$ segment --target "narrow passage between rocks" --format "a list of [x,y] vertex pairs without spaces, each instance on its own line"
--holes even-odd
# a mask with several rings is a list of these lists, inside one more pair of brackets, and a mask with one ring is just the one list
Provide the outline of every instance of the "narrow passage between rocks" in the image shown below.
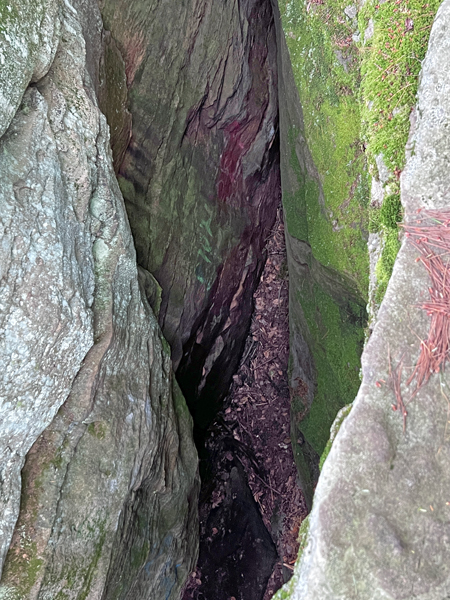
[[291,577],[298,550],[298,529],[307,512],[305,501],[297,482],[297,473],[290,440],[290,398],[287,375],[289,351],[288,280],[282,211],[280,206],[275,224],[266,246],[267,258],[254,299],[254,313],[242,358],[223,409],[209,430],[206,443],[207,455],[202,460],[202,488],[200,500],[200,555],[196,571],[189,577],[182,600],[267,600]]

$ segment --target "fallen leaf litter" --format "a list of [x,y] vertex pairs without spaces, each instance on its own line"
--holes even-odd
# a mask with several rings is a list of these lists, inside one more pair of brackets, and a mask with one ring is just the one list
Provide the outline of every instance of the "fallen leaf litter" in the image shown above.
[[[252,494],[259,507],[265,525],[272,537],[277,548],[279,559],[269,580],[263,600],[269,600],[291,575],[298,551],[298,533],[300,525],[307,513],[305,501],[297,482],[297,473],[290,440],[290,398],[287,375],[289,352],[288,293],[288,281],[283,219],[280,207],[273,229],[267,243],[267,261],[254,297],[255,306],[250,330],[238,371],[235,376],[223,411],[212,428],[225,430],[232,435],[239,446],[250,451],[239,451],[239,459],[244,468]],[[191,576],[183,596],[184,600],[197,599],[196,590],[201,584],[201,573],[197,570]],[[211,493],[210,510],[218,506],[222,501],[220,484]]]

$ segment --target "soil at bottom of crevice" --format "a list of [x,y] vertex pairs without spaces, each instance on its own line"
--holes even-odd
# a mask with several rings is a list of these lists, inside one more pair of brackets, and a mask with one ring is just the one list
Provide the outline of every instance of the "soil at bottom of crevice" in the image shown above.
[[221,413],[210,428],[206,444],[207,456],[202,461],[202,489],[200,501],[200,554],[196,571],[189,577],[182,598],[186,600],[268,600],[292,574],[298,550],[298,529],[307,512],[303,495],[297,483],[297,473],[290,440],[290,398],[287,375],[289,350],[288,283],[282,214],[280,207],[272,233],[267,243],[267,261],[254,297],[255,307],[250,331],[239,367]]

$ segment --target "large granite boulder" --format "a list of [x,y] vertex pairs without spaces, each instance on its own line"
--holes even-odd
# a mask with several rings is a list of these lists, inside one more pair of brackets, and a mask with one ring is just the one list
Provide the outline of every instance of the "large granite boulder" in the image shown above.
[[[406,385],[418,360],[422,340],[427,339],[431,320],[419,306],[429,300],[430,279],[423,265],[415,260],[420,252],[404,238],[375,328],[362,358],[363,382],[351,413],[343,423],[321,473],[310,518],[309,541],[300,561],[290,597],[298,600],[335,599],[356,600],[401,599],[440,600],[450,596],[450,502],[449,382],[447,372],[434,373],[411,399],[415,384]],[[418,209],[449,210],[450,173],[448,167],[450,151],[450,78],[448,72],[450,57],[450,1],[444,0],[436,16],[422,70],[416,115],[408,146],[409,157],[401,179],[402,197],[406,224],[416,221]],[[405,426],[400,410],[392,410],[398,399],[393,391],[399,382],[407,413]]]
[[135,252],[122,198],[113,170],[107,122],[97,106],[96,91],[100,86],[90,57],[101,56],[105,42],[100,15],[94,3],[64,1],[25,5],[20,17],[3,2],[1,11],[12,10],[0,28],[2,55],[15,78],[2,80],[2,126],[6,131],[0,141],[0,274],[0,367],[0,566],[3,570],[0,586],[1,599],[58,598],[175,598],[195,560],[197,549],[197,457],[192,441],[191,420],[172,372],[169,349],[139,285]]

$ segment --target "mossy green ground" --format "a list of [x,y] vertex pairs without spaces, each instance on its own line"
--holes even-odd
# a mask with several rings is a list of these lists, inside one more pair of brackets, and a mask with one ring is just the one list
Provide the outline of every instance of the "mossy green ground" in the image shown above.
[[[328,221],[320,217],[319,205],[308,206],[309,240],[316,256],[322,263],[346,272],[355,278],[363,295],[367,295],[367,266],[363,232],[370,228],[366,209],[369,191],[366,158],[372,172],[376,173],[375,157],[380,154],[392,175],[389,185],[390,195],[400,197],[399,176],[405,164],[405,146],[410,128],[409,115],[415,104],[419,73],[426,50],[433,19],[442,0],[389,0],[382,3],[377,0],[368,0],[354,18],[343,12],[353,5],[348,1],[330,0],[321,3],[293,0],[280,4],[285,32],[303,108],[307,141],[322,178]],[[381,303],[400,244],[393,233],[397,226],[387,226],[381,221],[377,230],[383,235],[383,250],[377,270],[378,288],[375,300]],[[369,29],[373,23],[374,35],[367,40]]]

